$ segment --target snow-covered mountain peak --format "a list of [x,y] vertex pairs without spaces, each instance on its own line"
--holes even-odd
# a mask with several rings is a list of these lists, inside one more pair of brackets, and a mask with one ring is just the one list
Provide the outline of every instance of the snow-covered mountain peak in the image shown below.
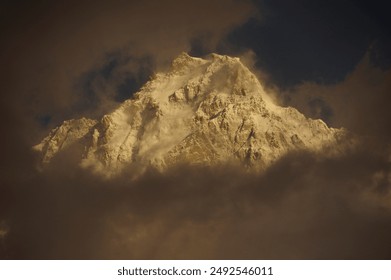
[[210,57],[213,61],[223,63],[235,63],[240,62],[240,58],[236,57],[232,57],[227,55],[221,55],[216,53],[212,53],[207,57]]
[[182,52],[178,57],[174,59],[171,65],[170,74],[184,74],[186,71],[199,66],[206,63],[207,61],[203,59],[194,57],[192,57],[185,52]]
[[308,119],[295,109],[279,107],[273,103],[254,74],[236,58],[214,54],[204,59],[192,57],[183,52],[173,62],[168,72],[158,74],[143,86],[133,98],[125,101],[115,110],[96,120],[81,119],[66,121],[34,148],[42,153],[42,164],[47,164],[60,153],[65,153],[74,146],[80,147],[79,159],[82,167],[90,167],[98,173],[107,176],[113,176],[125,169],[131,170],[133,174],[140,174],[147,168],[151,166],[163,171],[167,168],[179,164],[213,165],[231,162],[245,166],[252,170],[263,170],[288,152],[303,149],[323,154],[330,146],[337,154],[342,130],[330,128],[322,121]]

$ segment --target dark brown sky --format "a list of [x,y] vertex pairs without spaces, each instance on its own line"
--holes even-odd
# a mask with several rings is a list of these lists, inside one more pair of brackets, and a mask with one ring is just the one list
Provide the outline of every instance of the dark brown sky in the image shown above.
[[[175,1],[69,1],[65,4],[49,1],[5,1],[0,8],[1,109],[0,114],[2,122],[0,186],[0,257],[5,258],[323,258],[391,258],[391,248],[388,241],[391,232],[390,99],[391,85],[389,20],[380,1],[297,1],[294,6],[290,1]],[[283,105],[293,105],[310,117],[323,119],[332,126],[343,127],[355,134],[360,144],[358,149],[338,159],[320,159],[308,154],[293,154],[284,158],[263,175],[250,175],[226,166],[216,170],[181,167],[165,175],[149,173],[138,181],[130,183],[125,176],[112,181],[102,181],[78,169],[70,156],[55,164],[44,173],[37,172],[31,147],[64,119],[85,116],[98,117],[129,97],[155,72],[164,70],[173,58],[183,50],[197,56],[215,52],[248,57],[248,64]]]

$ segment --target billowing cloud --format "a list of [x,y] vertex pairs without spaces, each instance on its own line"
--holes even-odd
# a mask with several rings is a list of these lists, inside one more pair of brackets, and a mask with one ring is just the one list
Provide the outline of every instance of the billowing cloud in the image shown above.
[[351,73],[349,73],[344,81],[334,84],[322,84],[311,82],[305,82],[285,92],[282,96],[286,104],[296,107],[308,116],[315,118],[322,118],[332,126],[337,127],[344,127],[353,132],[365,137],[369,137],[376,141],[382,141],[383,144],[389,145],[391,136],[388,128],[391,127],[391,117],[389,107],[391,100],[390,94],[391,90],[391,70],[383,70],[373,65],[371,61],[368,53]]
[[379,159],[364,149],[337,159],[322,159],[309,154],[291,154],[282,159],[263,174],[250,174],[229,166],[209,168],[179,167],[163,174],[150,171],[136,181],[129,181],[126,173],[115,179],[103,181],[77,168],[71,168],[69,162],[63,161],[46,173],[12,179],[13,185],[3,186],[1,196],[2,214],[10,231],[1,255],[8,258],[100,258],[162,258],[166,259],[177,258],[270,258],[274,259],[329,258],[346,259],[389,258],[391,250],[388,240],[391,229],[390,187],[389,183],[390,167],[386,157]]

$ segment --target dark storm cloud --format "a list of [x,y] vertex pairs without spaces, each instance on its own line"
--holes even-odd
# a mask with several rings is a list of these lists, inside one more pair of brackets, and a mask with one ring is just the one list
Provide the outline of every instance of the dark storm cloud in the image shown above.
[[385,4],[380,1],[316,1],[306,0],[294,1],[278,0],[276,1],[254,1],[259,8],[261,16],[249,19],[245,24],[232,31],[221,43],[219,50],[226,53],[236,53],[248,49],[253,50],[257,56],[257,66],[267,72],[280,87],[289,87],[307,80],[325,83],[334,83],[344,80],[345,76],[354,69],[371,44],[375,43],[376,47],[373,51],[373,58],[384,67],[390,67],[390,52],[391,46],[389,24],[389,17],[384,14]]

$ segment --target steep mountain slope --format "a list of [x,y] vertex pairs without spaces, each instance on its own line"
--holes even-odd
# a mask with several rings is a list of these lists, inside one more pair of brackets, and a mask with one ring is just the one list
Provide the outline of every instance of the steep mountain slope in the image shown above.
[[343,133],[342,130],[330,128],[322,121],[309,119],[293,108],[286,108],[275,105],[265,92],[257,78],[236,58],[213,54],[207,59],[195,58],[183,53],[173,61],[171,69],[166,73],[159,73],[152,79],[131,99],[125,101],[117,109],[98,120],[83,119],[66,121],[33,149],[42,153],[42,163],[47,164],[61,151],[72,145],[80,145],[83,151],[79,156],[82,167],[91,167],[98,173],[109,176],[117,174],[125,168],[140,173],[150,165],[161,170],[179,163],[210,165],[229,162],[235,162],[257,170],[264,169],[289,151],[305,149],[315,152],[323,152],[329,147],[334,147]]

